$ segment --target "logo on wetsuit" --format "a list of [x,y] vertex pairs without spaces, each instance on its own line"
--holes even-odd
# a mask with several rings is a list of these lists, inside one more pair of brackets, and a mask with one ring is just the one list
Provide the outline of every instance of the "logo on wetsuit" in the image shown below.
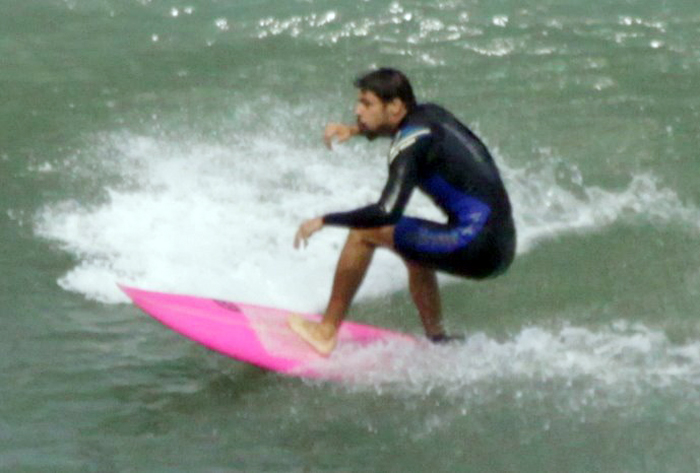
[[400,130],[391,145],[388,158],[389,164],[391,164],[401,151],[402,151],[413,145],[421,136],[426,136],[431,134],[430,128],[424,127],[417,127],[413,126]]

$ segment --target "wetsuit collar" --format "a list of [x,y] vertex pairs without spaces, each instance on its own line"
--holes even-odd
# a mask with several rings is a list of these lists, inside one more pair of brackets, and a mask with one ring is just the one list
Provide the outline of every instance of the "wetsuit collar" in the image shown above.
[[410,111],[408,111],[399,123],[393,135],[395,137],[397,133],[399,133],[402,128],[407,124],[409,118],[416,110],[419,106],[417,103]]

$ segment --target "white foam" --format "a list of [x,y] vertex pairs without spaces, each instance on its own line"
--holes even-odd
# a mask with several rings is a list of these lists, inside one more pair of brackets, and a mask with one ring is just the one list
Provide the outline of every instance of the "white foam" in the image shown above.
[[[334,265],[345,234],[342,229],[329,229],[314,236],[306,251],[293,251],[292,242],[297,226],[302,220],[333,210],[353,207],[374,200],[382,186],[385,157],[368,158],[363,148],[344,147],[329,154],[321,145],[308,148],[281,138],[276,141],[256,137],[243,144],[228,145],[196,142],[170,143],[160,138],[117,134],[92,151],[98,161],[108,156],[121,162],[125,185],[105,188],[105,200],[97,203],[62,202],[46,206],[38,216],[36,229],[39,234],[62,243],[65,249],[78,257],[80,263],[58,281],[62,287],[105,302],[125,301],[114,285],[116,281],[158,289],[196,293],[282,306],[300,310],[318,309],[327,296]],[[372,270],[364,294],[383,292],[396,287],[395,271],[400,264],[385,254],[379,261],[389,259]]]
[[522,389],[530,390],[528,395],[536,398],[544,393],[551,398],[550,386],[561,386],[563,396],[579,407],[595,398],[602,403],[630,402],[628,395],[642,395],[657,389],[674,388],[690,402],[700,403],[700,341],[691,341],[683,345],[672,344],[663,332],[640,325],[619,321],[606,328],[593,330],[588,328],[569,326],[557,329],[530,327],[505,340],[497,340],[482,333],[471,334],[462,342],[445,345],[422,344],[412,348],[401,345],[380,344],[357,350],[351,350],[333,358],[329,373],[336,371],[346,380],[346,387],[353,390],[391,390],[395,392],[425,395],[437,389],[451,398],[494,396],[492,388],[501,390],[510,385],[515,390],[512,394],[520,398],[526,396]]
[[655,176],[649,173],[633,175],[625,188],[614,190],[607,190],[600,187],[586,184],[577,166],[565,163],[556,157],[546,160],[537,167],[515,168],[502,163],[501,167],[512,199],[518,235],[518,252],[526,252],[540,242],[566,233],[599,231],[616,222],[623,221],[631,224],[635,222],[682,225],[694,231],[700,230],[700,211],[692,206],[685,205],[674,191],[663,186]]
[[[346,233],[343,229],[327,229],[313,237],[307,250],[293,251],[292,238],[301,220],[331,211],[353,208],[376,200],[386,177],[386,143],[368,144],[360,140],[329,152],[318,142],[296,131],[309,128],[297,118],[308,115],[308,110],[287,110],[278,120],[238,132],[236,125],[257,123],[253,108],[240,107],[226,141],[189,136],[175,138],[157,133],[151,136],[122,132],[103,136],[63,166],[51,165],[52,172],[70,172],[75,180],[86,179],[102,190],[100,199],[77,194],[74,200],[46,204],[36,217],[36,233],[58,242],[78,259],[78,264],[59,279],[61,287],[104,302],[125,302],[114,283],[119,282],[160,290],[198,294],[303,310],[320,310],[326,302],[334,267]],[[636,175],[625,189],[615,191],[586,185],[574,166],[567,166],[562,177],[561,162],[552,161],[537,169],[518,168],[498,158],[514,204],[521,253],[529,250],[540,241],[573,231],[593,231],[627,217],[690,222],[697,227],[698,211],[684,206],[673,191],[663,188],[652,175]],[[405,285],[405,271],[398,259],[386,252],[378,253],[359,296],[386,294]],[[440,218],[427,199],[415,193],[408,213]],[[48,166],[42,166],[35,172],[48,172]]]

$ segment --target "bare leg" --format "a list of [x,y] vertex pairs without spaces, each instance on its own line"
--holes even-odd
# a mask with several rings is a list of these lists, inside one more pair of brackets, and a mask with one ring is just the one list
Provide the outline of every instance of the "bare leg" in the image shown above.
[[345,317],[351,303],[365,276],[377,245],[366,238],[363,232],[351,231],[342,251],[337,265],[331,294],[327,308],[324,315],[323,324],[333,327],[333,331],[337,330]]
[[321,323],[314,323],[298,317],[290,317],[289,322],[291,328],[316,349],[319,353],[327,355],[335,348],[337,330],[344,319],[352,301],[364,278],[375,250],[379,246],[393,247],[393,227],[381,227],[376,229],[360,230],[351,230],[342,251],[337,265],[331,294],[328,305]]
[[409,289],[415,304],[419,312],[426,336],[430,338],[437,336],[444,335],[444,330],[442,324],[441,302],[439,288],[435,271],[415,263],[406,261],[409,275]]

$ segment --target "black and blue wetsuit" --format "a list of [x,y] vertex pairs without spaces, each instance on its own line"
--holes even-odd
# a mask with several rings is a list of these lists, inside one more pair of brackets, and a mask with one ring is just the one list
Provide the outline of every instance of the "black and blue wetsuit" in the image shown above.
[[[394,137],[389,153],[389,178],[378,202],[349,212],[327,214],[323,218],[325,224],[359,228],[369,228],[395,224],[394,245],[396,250],[407,259],[441,271],[472,278],[483,278],[499,274],[507,268],[515,256],[515,231],[510,202],[496,165],[484,144],[466,127],[444,108],[431,104],[422,104],[415,107],[404,119]],[[402,216],[414,187],[421,189],[447,214],[448,222],[444,224]]]

